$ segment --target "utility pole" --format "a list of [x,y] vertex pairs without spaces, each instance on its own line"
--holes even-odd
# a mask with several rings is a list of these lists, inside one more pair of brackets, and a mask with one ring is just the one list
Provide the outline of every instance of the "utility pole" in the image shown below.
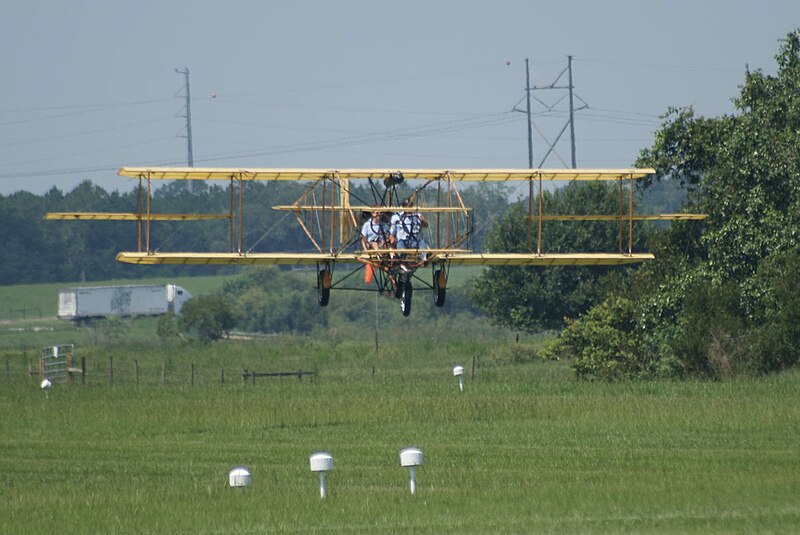
[[529,59],[525,58],[526,72],[526,104],[527,124],[528,146],[528,152],[529,168],[533,170],[533,148],[532,131],[531,108],[531,95],[530,78]]
[[569,98],[569,118],[571,142],[571,163],[573,169],[577,168],[576,161],[575,135],[574,122],[574,117],[573,78],[572,63],[573,55],[568,55],[568,76]]
[[[589,106],[581,97],[574,93],[572,65],[573,56],[569,55],[567,68],[562,71],[551,84],[543,86],[531,86],[529,61],[526,57],[526,81],[525,94],[526,105],[525,109],[520,109],[521,99],[515,105],[511,111],[526,113],[527,117],[529,168],[534,168],[533,161],[533,143],[532,134],[534,127],[543,139],[548,148],[537,167],[542,167],[551,154],[555,153],[566,168],[567,164],[554,149],[569,126],[571,141],[571,168],[577,168],[574,120],[574,113]],[[549,104],[543,100],[533,96],[532,92],[545,90],[568,90],[569,104],[568,119],[552,142],[544,135],[540,129],[536,128],[532,121],[531,98],[535,98],[544,108],[542,115],[546,115],[557,110],[557,106],[564,98],[560,98],[553,104]],[[557,85],[566,73],[568,77],[568,85]],[[580,107],[575,108],[575,98],[581,103]]]
[[188,66],[182,70],[178,69],[174,69],[176,73],[183,75],[185,80],[184,91],[185,102],[183,110],[184,114],[178,117],[185,117],[186,123],[185,127],[187,143],[187,161],[189,167],[193,167],[192,129],[191,128],[191,98],[189,72]]

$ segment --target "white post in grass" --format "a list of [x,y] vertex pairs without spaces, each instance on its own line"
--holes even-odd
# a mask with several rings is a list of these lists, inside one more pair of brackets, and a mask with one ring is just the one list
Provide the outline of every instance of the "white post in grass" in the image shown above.
[[333,458],[331,454],[327,452],[322,451],[314,453],[310,457],[310,468],[312,472],[318,472],[320,475],[320,495],[321,499],[325,499],[326,495],[326,473],[333,469]]
[[464,370],[463,366],[458,365],[453,368],[453,374],[457,379],[458,385],[461,392],[465,391],[464,390],[463,385],[463,376]]
[[49,399],[49,390],[52,385],[51,381],[49,379],[45,378],[41,383],[41,388],[44,390],[46,399]]
[[416,493],[416,466],[419,466],[423,464],[423,453],[419,448],[413,447],[404,448],[400,453],[400,462],[402,467],[408,467],[410,470],[410,491],[412,495]]
[[245,487],[250,486],[252,479],[251,474],[248,468],[241,466],[233,467],[229,472],[229,486],[232,488],[237,488],[243,491]]

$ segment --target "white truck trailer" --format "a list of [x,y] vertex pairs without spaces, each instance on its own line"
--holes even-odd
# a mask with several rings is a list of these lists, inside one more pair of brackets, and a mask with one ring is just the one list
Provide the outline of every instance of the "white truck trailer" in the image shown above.
[[184,303],[193,296],[182,287],[172,284],[160,285],[131,285],[84,287],[63,288],[59,290],[58,319],[77,320],[97,317],[159,315],[172,311],[178,315]]

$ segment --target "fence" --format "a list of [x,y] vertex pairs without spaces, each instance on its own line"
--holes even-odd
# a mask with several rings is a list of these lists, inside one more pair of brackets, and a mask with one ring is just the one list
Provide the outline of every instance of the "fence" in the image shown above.
[[60,382],[72,383],[74,374],[79,374],[82,379],[85,377],[85,361],[81,360],[81,367],[75,367],[74,344],[63,345],[47,347],[42,349],[39,361],[39,379],[48,379],[53,383]]
[[[226,369],[207,366],[201,370],[195,363],[181,364],[177,366],[171,365],[165,360],[159,364],[142,365],[138,359],[125,359],[123,364],[112,356],[87,361],[86,357],[75,358],[73,345],[67,346],[55,346],[43,349],[38,362],[24,355],[20,358],[6,356],[3,363],[4,377],[7,382],[20,379],[39,381],[47,377],[52,383],[67,383],[76,382],[76,376],[80,378],[80,383],[116,385],[139,384],[187,384],[191,386],[197,382],[203,384],[226,384]],[[291,377],[300,380],[305,376],[312,377],[315,372],[302,370],[267,372],[258,372],[238,369],[232,377],[240,376],[242,385],[250,383],[255,384],[257,378],[276,378]]]
[[[11,320],[15,319],[15,314],[18,319],[41,318],[42,316],[41,307],[20,308],[16,309],[8,307],[8,319]],[[32,314],[35,312],[35,316]]]
[[243,384],[247,382],[248,378],[252,379],[252,384],[256,385],[256,378],[263,377],[276,377],[280,378],[285,377],[296,377],[301,381],[303,376],[313,376],[314,372],[301,370],[286,372],[261,372],[249,371],[245,369],[242,372],[242,380]]

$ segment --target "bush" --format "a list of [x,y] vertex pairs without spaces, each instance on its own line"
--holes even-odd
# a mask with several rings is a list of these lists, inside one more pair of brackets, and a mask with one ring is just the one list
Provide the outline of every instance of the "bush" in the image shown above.
[[594,307],[578,320],[567,320],[567,326],[553,345],[546,349],[544,356],[548,358],[560,358],[573,359],[572,367],[580,379],[597,379],[611,381],[617,381],[639,377],[645,367],[642,362],[639,344],[635,331],[634,312],[635,308],[633,302],[625,298],[613,297]]
[[763,373],[783,370],[800,362],[800,274],[797,270],[800,260],[800,253],[796,250],[787,253],[776,255],[768,259],[762,264],[756,277],[756,287],[761,288],[760,306],[755,312],[758,325],[749,331],[747,341],[749,358],[747,369],[755,373]]
[[211,341],[220,339],[230,331],[236,324],[231,305],[223,295],[215,294],[204,296],[194,297],[184,304],[178,325],[182,331],[195,335],[202,341]]
[[719,378],[731,375],[742,368],[746,357],[742,342],[745,331],[745,319],[741,309],[741,296],[738,286],[731,282],[720,285],[716,285],[706,280],[698,280],[687,286],[684,307],[678,317],[679,328],[673,337],[671,344],[674,352],[681,360],[686,375],[704,378]]

